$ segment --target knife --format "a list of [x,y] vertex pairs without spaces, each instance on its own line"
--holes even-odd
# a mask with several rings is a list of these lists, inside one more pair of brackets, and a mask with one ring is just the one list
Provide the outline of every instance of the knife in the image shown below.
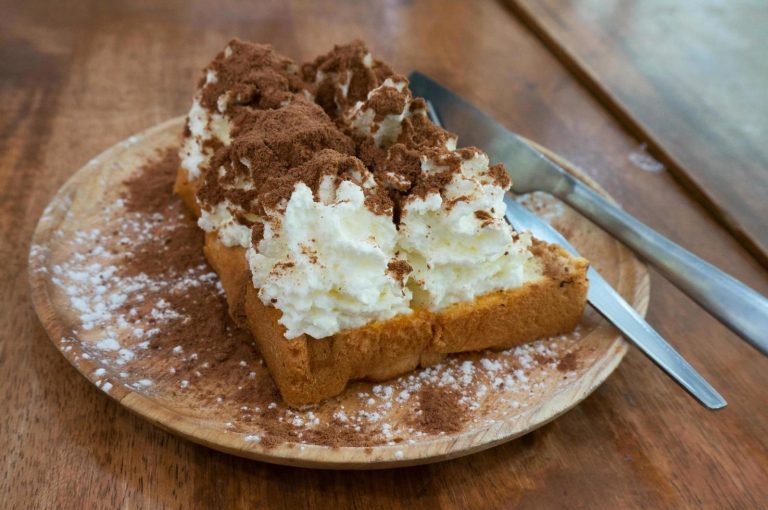
[[457,133],[464,146],[476,146],[486,151],[493,160],[504,163],[513,180],[513,192],[524,193],[537,190],[548,192],[567,203],[625,244],[654,266],[672,283],[764,355],[768,356],[768,300],[747,286],[657,233],[605,199],[537,151],[522,139],[449,90],[422,74],[414,71],[409,77],[411,89],[414,95],[424,97],[449,129]]
[[[595,269],[589,266],[587,275],[590,282],[587,299],[596,310],[619,329],[624,335],[680,385],[708,409],[720,409],[728,405],[722,396],[621,297]],[[518,231],[530,231],[538,238],[547,242],[561,245],[574,256],[580,256],[576,249],[555,229],[516,201],[507,193],[504,198],[506,220]],[[428,117],[436,124],[442,128],[442,123],[431,101],[426,99]]]
[[[599,313],[612,323],[637,347],[686,390],[709,409],[720,409],[727,405],[722,396],[671,346],[622,298],[594,268],[590,267],[587,274],[589,281],[588,300]],[[507,194],[504,200],[507,207],[505,216],[512,226],[519,231],[529,230],[536,237],[547,242],[561,245],[574,256],[580,256],[574,247],[556,230]]]

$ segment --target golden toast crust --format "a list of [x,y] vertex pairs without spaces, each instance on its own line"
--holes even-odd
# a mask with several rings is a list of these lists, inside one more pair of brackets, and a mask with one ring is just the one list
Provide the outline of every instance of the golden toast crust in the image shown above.
[[[574,329],[580,320],[586,300],[588,284],[586,274],[588,263],[585,259],[572,257],[559,246],[536,242],[534,252],[545,268],[543,278],[517,289],[495,292],[479,297],[472,302],[455,304],[437,313],[421,310],[339,333],[323,339],[314,339],[305,335],[289,340],[284,337],[285,328],[279,324],[280,310],[262,303],[253,284],[244,248],[223,246],[214,232],[205,236],[205,256],[219,276],[226,293],[231,315],[236,322],[250,330],[285,401],[294,407],[312,404],[341,393],[349,381],[359,379],[384,380],[439,361],[445,354],[478,350],[507,348],[539,338],[566,333]],[[192,213],[199,217],[199,207],[195,199],[195,185],[186,180],[186,171],[179,169],[175,189]]]

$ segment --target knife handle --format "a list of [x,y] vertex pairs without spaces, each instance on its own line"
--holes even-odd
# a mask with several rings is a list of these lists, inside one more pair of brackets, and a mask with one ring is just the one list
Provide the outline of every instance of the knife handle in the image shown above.
[[768,356],[768,299],[727,274],[656,232],[614,205],[570,175],[565,174],[560,182],[551,190],[552,194],[567,203],[618,239],[655,267],[670,281],[701,306],[763,354]]

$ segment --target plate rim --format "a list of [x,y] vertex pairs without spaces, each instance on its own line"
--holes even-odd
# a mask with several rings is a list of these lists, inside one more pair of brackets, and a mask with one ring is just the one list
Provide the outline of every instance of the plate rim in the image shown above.
[[[245,434],[204,426],[201,419],[186,416],[177,410],[120,384],[107,391],[96,384],[96,377],[88,367],[96,364],[77,358],[74,350],[64,351],[61,341],[70,334],[57,313],[47,289],[51,277],[41,269],[47,266],[34,250],[36,246],[46,245],[44,237],[58,224],[50,222],[53,210],[75,194],[77,185],[86,176],[103,172],[102,163],[111,156],[136,144],[152,140],[152,136],[176,126],[180,134],[184,115],[157,124],[110,146],[71,175],[57,191],[38,220],[31,238],[28,260],[28,278],[33,306],[42,326],[58,351],[87,380],[123,406],[158,427],[183,438],[210,448],[250,459],[288,466],[331,469],[379,469],[411,466],[438,462],[476,453],[507,442],[539,428],[557,418],[580,403],[603,383],[619,365],[628,350],[628,344],[618,332],[606,352],[577,380],[555,393],[553,397],[517,416],[534,416],[546,409],[545,415],[532,425],[515,430],[514,424],[524,420],[504,421],[460,433],[436,437],[413,444],[383,445],[363,447],[286,444],[270,447],[244,441]],[[643,317],[647,311],[650,295],[650,277],[646,266],[624,247],[638,275],[631,302]],[[547,148],[531,142],[542,153],[604,196],[615,202],[605,189],[570,162]],[[469,446],[462,445],[467,439],[478,436],[483,438]],[[436,447],[441,447],[441,453],[433,453]]]

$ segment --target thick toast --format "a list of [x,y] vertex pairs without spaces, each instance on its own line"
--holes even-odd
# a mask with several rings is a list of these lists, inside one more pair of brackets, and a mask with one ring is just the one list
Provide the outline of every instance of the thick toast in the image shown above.
[[[253,284],[244,248],[223,246],[215,232],[205,235],[205,255],[220,278],[226,292],[231,314],[235,321],[250,330],[285,401],[294,407],[312,404],[341,393],[349,381],[359,379],[384,380],[439,361],[445,354],[486,349],[507,348],[539,338],[565,333],[575,328],[581,317],[586,300],[588,285],[586,275],[588,261],[570,256],[562,247],[535,241],[531,250],[544,269],[542,277],[519,288],[486,294],[471,302],[454,304],[438,312],[418,310],[383,321],[376,321],[363,327],[342,331],[329,337],[317,339],[304,335],[289,340],[284,337],[285,328],[279,324],[280,310],[262,303]],[[195,196],[195,184],[187,181],[185,171],[180,168],[175,189],[192,213],[199,217],[200,211]]]

